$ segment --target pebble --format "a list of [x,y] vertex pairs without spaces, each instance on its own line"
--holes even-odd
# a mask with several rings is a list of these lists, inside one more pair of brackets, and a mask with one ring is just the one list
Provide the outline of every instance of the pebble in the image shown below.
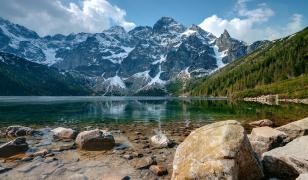
[[23,161],[27,162],[28,161],[32,161],[34,159],[31,157],[25,157],[20,160]]
[[48,154],[49,151],[47,149],[43,149],[41,150],[40,150],[32,154],[33,158],[34,157],[40,156],[43,157],[47,154]]
[[151,165],[149,169],[155,174],[158,176],[160,176],[168,174],[167,168],[165,166],[161,165]]
[[128,176],[126,176],[121,179],[122,180],[128,180],[132,179]]
[[145,169],[149,167],[153,164],[155,163],[155,162],[152,157],[142,157],[144,158],[136,159],[136,161],[134,163],[134,167],[137,169]]
[[131,155],[126,154],[122,156],[123,158],[129,160],[133,159],[133,156]]
[[4,173],[12,169],[13,168],[3,167],[0,166],[0,174],[3,173]]
[[49,163],[54,161],[58,159],[53,157],[49,157],[45,159],[44,162],[45,163]]
[[140,158],[144,156],[143,155],[142,153],[134,152],[131,154],[135,157],[136,157]]

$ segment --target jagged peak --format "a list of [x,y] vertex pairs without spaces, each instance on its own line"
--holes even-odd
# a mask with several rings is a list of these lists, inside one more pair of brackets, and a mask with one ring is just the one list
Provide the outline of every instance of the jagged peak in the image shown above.
[[231,38],[230,34],[229,33],[225,28],[224,31],[222,35],[221,36],[221,37],[226,38]]
[[135,37],[142,38],[142,37],[146,37],[152,34],[152,27],[148,26],[138,26],[136,27],[127,33]]
[[171,30],[178,32],[184,32],[186,30],[185,26],[178,22],[174,19],[170,17],[162,17],[154,24],[153,28],[154,32],[156,32],[163,33],[168,31]]
[[104,33],[109,34],[126,34],[127,33],[125,29],[121,26],[115,25],[117,26],[112,26],[112,27],[108,29],[103,31]]
[[131,33],[139,31],[144,31],[148,30],[151,31],[152,29],[152,27],[148,26],[138,26],[134,28],[127,33]]
[[173,24],[174,23],[179,24],[176,20],[171,17],[168,17],[164,16],[160,18],[155,24],[159,23],[159,24],[163,23],[167,25],[169,24]]
[[202,31],[206,32],[204,30],[197,25],[194,24],[190,26],[189,29],[198,31]]

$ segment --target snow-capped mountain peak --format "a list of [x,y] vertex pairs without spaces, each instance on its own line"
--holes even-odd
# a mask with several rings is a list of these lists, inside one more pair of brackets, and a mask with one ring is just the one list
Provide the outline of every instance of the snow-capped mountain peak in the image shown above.
[[175,34],[184,32],[186,29],[186,27],[180,23],[176,21],[172,18],[168,17],[163,17],[160,19],[154,24],[153,29],[154,33],[161,34],[167,33],[168,34]]
[[175,80],[179,77],[186,77],[183,79],[206,76],[211,73],[238,58],[265,44],[261,41],[257,42],[250,45],[235,39],[226,31],[218,38],[212,34],[203,30],[198,25],[193,25],[188,28],[170,17],[163,17],[155,23],[153,27],[145,26],[138,26],[127,33],[124,28],[119,26],[115,26],[100,33],[83,33],[71,34],[66,36],[61,34],[50,36],[40,37],[33,31],[0,18],[0,51],[11,53],[24,58],[30,61],[57,68],[61,71],[72,72],[87,79],[90,83],[94,91],[103,94],[136,94],[153,89],[164,89],[165,85]]

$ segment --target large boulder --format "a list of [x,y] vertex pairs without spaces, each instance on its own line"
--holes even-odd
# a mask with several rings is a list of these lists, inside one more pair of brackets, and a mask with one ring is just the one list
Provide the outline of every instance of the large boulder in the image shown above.
[[285,145],[287,140],[287,136],[285,133],[269,127],[259,127],[253,129],[250,136],[249,137],[250,142],[254,150],[258,155],[260,158],[263,153],[268,151],[277,147],[280,147]]
[[13,126],[9,126],[6,130],[6,135],[10,137],[14,137],[25,136],[31,135],[35,132],[32,128],[23,126],[15,125]]
[[96,151],[103,150],[108,150],[113,148],[115,144],[115,141],[113,136],[109,132],[97,129],[96,130],[86,131],[79,133],[76,139],[76,143],[78,147],[82,150]]
[[291,123],[290,123],[280,127],[276,128],[278,130],[284,132],[289,136],[290,140],[292,140],[296,138],[301,136],[308,135],[308,117]]
[[248,124],[255,127],[260,127],[269,126],[270,127],[274,125],[274,124],[271,120],[267,119],[262,119],[264,120],[255,121]]
[[304,173],[306,174],[300,174],[299,177],[298,176],[296,180],[308,180],[308,173]]
[[75,139],[77,135],[77,132],[75,130],[68,128],[59,127],[52,130],[52,131],[54,135],[54,138],[57,139],[61,139],[65,140],[70,139]]
[[263,153],[263,160],[262,160],[265,172],[270,177],[277,177],[283,179],[295,179],[300,174],[304,173],[308,173],[308,136],[303,136],[296,139],[286,145],[286,146],[273,149],[273,150]]
[[28,145],[25,138],[20,137],[11,141],[0,146],[0,157],[8,157],[13,156],[17,154],[22,153],[28,150]]
[[171,142],[167,137],[166,135],[162,134],[157,134],[159,135],[152,136],[150,140],[151,140],[151,144],[156,147],[163,148],[168,147],[171,143]]
[[173,171],[172,180],[191,179],[248,179],[252,180],[257,179],[262,179],[263,175],[261,164],[253,151],[244,129],[238,121],[230,120],[204,126],[193,131],[178,147],[176,151],[173,163]]

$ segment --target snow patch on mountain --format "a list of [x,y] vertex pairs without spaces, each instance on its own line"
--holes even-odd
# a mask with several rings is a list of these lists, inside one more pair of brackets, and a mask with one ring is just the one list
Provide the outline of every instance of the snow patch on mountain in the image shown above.
[[166,55],[161,55],[159,60],[157,60],[151,63],[154,65],[157,64],[160,64],[166,61]]
[[107,80],[106,78],[106,82],[109,82],[109,86],[114,87],[118,87],[124,89],[126,88],[125,84],[121,78],[117,75],[116,76],[108,78]]
[[4,63],[5,63],[5,61],[3,57],[1,55],[0,57],[0,61]]
[[126,58],[129,54],[134,48],[128,47],[126,47],[122,46],[121,49],[123,49],[124,52],[122,52],[116,53],[112,52],[111,51],[112,55],[104,57],[106,59],[110,60],[112,63],[117,64],[121,64],[124,58]]
[[151,78],[149,74],[150,71],[148,70],[146,71],[137,73],[133,75],[133,77],[138,78],[142,78],[146,80],[148,79],[152,79]]
[[45,54],[46,60],[41,63],[49,66],[50,66],[62,60],[62,58],[56,58],[56,50],[54,49],[48,48],[46,49],[42,49],[43,53]]
[[152,79],[146,86],[146,87],[150,87],[154,85],[162,85],[166,83],[167,82],[162,80],[161,81],[160,76],[162,73],[163,72],[161,68],[161,65],[159,65],[159,71],[155,77],[153,78]]
[[182,36],[189,36],[197,33],[197,31],[190,29],[187,30],[180,35]]
[[228,50],[227,50],[220,52],[219,53],[219,49],[217,45],[214,45],[213,48],[215,53],[215,57],[217,60],[217,68],[218,66],[217,70],[218,69],[222,68],[227,64],[223,63],[222,59],[227,56]]

